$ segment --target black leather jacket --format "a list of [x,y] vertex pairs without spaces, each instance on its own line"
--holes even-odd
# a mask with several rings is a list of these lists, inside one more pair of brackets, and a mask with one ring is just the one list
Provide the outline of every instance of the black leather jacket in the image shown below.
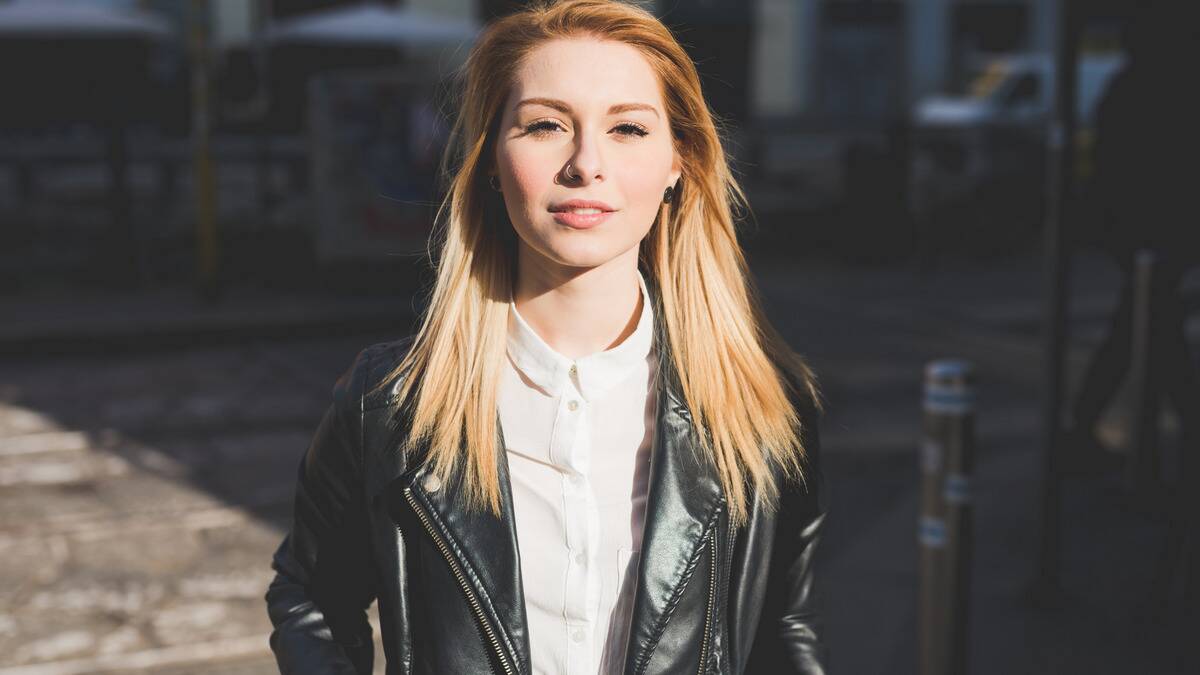
[[[465,511],[454,498],[457,485],[427,480],[426,469],[415,460],[410,467],[397,451],[405,411],[395,401],[396,381],[377,393],[363,395],[398,363],[411,338],[366,347],[334,387],[334,396],[299,467],[292,528],[272,558],[276,575],[265,597],[274,629],[269,640],[282,673],[370,673],[375,651],[366,610],[377,599],[388,673],[433,675],[531,672],[531,660],[506,453],[500,450],[503,518]],[[665,358],[660,366],[657,424],[652,452],[646,516],[624,674],[823,674],[825,658],[813,584],[813,558],[826,515],[815,407],[799,405],[809,461],[807,486],[786,484],[780,509],[774,516],[755,508],[747,526],[732,532],[727,521],[726,503],[715,468],[693,456],[691,419]]]

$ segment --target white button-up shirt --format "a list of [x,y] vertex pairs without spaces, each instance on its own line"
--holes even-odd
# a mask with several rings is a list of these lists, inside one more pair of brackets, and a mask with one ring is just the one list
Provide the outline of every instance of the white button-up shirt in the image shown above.
[[635,331],[619,345],[572,361],[549,347],[511,304],[506,359],[501,380],[498,407],[509,465],[534,675],[586,675],[619,673],[624,660],[645,513],[650,449],[654,432],[656,391],[652,384],[656,368],[652,303],[643,278],[638,272],[643,307]]

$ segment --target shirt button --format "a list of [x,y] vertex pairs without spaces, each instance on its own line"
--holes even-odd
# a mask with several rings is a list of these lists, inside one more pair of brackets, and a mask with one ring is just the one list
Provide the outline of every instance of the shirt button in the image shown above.
[[578,406],[578,401],[574,400],[570,400],[567,405],[568,409],[571,411],[577,410]]
[[582,565],[585,561],[586,557],[585,557],[584,553],[580,552],[575,554],[574,558],[576,563]]
[[582,484],[583,480],[581,475],[576,474],[571,476],[569,480],[574,485],[578,486]]
[[572,376],[577,376],[578,373],[577,366],[573,364],[573,365],[570,366],[569,370],[569,374]]
[[572,632],[572,640],[577,643],[582,641],[584,638],[584,633],[582,629],[576,629]]

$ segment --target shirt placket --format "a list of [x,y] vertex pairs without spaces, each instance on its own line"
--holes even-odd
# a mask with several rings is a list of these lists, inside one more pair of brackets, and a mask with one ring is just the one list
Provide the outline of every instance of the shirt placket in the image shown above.
[[577,367],[573,364],[568,371],[567,381],[562,386],[552,446],[554,462],[563,467],[563,506],[567,548],[564,553],[567,557],[563,613],[564,619],[567,673],[571,675],[594,672],[592,664],[594,632],[598,597],[598,581],[593,562],[599,534],[599,523],[588,475],[591,453],[588,429],[590,411],[577,386]]

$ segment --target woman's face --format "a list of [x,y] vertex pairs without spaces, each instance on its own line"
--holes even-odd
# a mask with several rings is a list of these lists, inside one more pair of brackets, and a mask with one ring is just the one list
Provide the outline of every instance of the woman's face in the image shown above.
[[[638,245],[650,229],[662,203],[664,190],[677,182],[680,172],[656,72],[638,50],[624,43],[587,38],[572,38],[549,41],[531,52],[517,71],[514,86],[504,107],[496,144],[495,162],[506,209],[518,235],[522,259],[542,267],[595,268],[627,253],[636,260]],[[602,215],[564,212],[573,200],[601,202]]]

